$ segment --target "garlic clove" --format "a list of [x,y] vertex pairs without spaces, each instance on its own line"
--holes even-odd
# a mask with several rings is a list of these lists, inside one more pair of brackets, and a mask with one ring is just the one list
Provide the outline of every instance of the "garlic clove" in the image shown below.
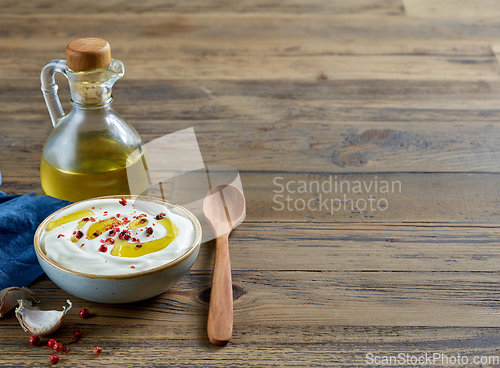
[[20,324],[25,331],[29,331],[34,335],[38,336],[47,335],[57,330],[62,324],[66,313],[71,309],[72,305],[71,301],[67,300],[69,307],[64,306],[62,311],[51,310],[49,311],[43,311],[32,307],[32,303],[27,300],[19,300],[19,305],[15,312]]
[[31,298],[34,300],[32,296],[34,293],[26,287],[18,288],[20,287],[9,287],[0,291],[0,317],[1,317],[18,305],[18,300],[23,299]]

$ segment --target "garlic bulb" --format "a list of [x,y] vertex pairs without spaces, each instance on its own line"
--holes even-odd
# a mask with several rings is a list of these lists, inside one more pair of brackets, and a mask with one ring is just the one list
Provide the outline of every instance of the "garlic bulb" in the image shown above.
[[34,300],[32,296],[33,292],[25,287],[20,288],[18,287],[9,287],[0,291],[0,317],[1,317],[11,310],[18,304],[18,300],[23,299],[31,298]]
[[71,301],[67,300],[69,307],[64,306],[62,311],[51,310],[49,311],[43,311],[33,307],[31,302],[27,300],[19,300],[19,305],[15,312],[20,324],[25,331],[29,331],[34,335],[38,336],[47,335],[58,329],[62,324],[66,313],[71,309],[72,305]]

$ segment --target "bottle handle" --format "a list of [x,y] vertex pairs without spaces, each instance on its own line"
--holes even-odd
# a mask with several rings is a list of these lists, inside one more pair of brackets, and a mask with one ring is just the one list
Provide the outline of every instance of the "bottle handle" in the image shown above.
[[59,120],[64,114],[59,98],[57,94],[58,87],[55,82],[54,74],[58,72],[62,73],[67,79],[68,77],[66,71],[66,61],[55,59],[45,65],[41,72],[41,81],[42,87],[41,87],[43,94],[50,116],[53,126],[55,127]]

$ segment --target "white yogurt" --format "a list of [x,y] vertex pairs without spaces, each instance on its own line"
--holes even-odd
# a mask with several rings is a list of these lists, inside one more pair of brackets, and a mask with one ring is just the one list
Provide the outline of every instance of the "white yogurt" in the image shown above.
[[[128,199],[125,206],[119,203],[119,199],[104,199],[102,200],[88,201],[77,204],[63,211],[51,220],[54,221],[72,213],[84,210],[90,210],[96,215],[92,216],[96,221],[89,221],[81,229],[77,228],[79,219],[56,227],[49,231],[45,229],[41,236],[41,248],[48,258],[60,266],[73,271],[98,275],[115,275],[128,274],[155,268],[165,264],[177,258],[188,251],[193,244],[196,235],[193,223],[179,211],[169,209],[161,204],[143,201],[135,201]],[[129,243],[134,245],[139,242],[142,246],[147,247],[147,242],[165,237],[167,230],[154,218],[161,213],[165,214],[164,218],[168,218],[179,228],[179,233],[173,241],[163,249],[137,257],[119,257],[111,254],[112,244],[101,242],[111,237],[107,231],[93,239],[86,238],[88,228],[96,222],[115,217],[121,220],[125,218],[132,221],[134,218],[144,213],[149,225],[135,230],[130,230],[131,238],[137,238],[135,244],[130,238]],[[83,237],[74,242],[70,239],[78,229],[84,233]],[[103,243],[109,249],[105,252],[99,250]],[[152,234],[147,234],[146,227],[150,227],[154,230]],[[120,230],[128,229],[128,225],[121,225]],[[118,239],[118,235],[110,238]]]

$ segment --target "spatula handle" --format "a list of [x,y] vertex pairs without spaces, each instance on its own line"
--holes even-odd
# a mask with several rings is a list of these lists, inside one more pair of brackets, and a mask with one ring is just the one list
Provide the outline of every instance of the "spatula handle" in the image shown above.
[[228,234],[216,238],[216,248],[209,308],[207,327],[207,331],[209,339],[213,344],[222,346],[227,344],[231,338],[233,326],[233,300],[231,271],[228,242]]

